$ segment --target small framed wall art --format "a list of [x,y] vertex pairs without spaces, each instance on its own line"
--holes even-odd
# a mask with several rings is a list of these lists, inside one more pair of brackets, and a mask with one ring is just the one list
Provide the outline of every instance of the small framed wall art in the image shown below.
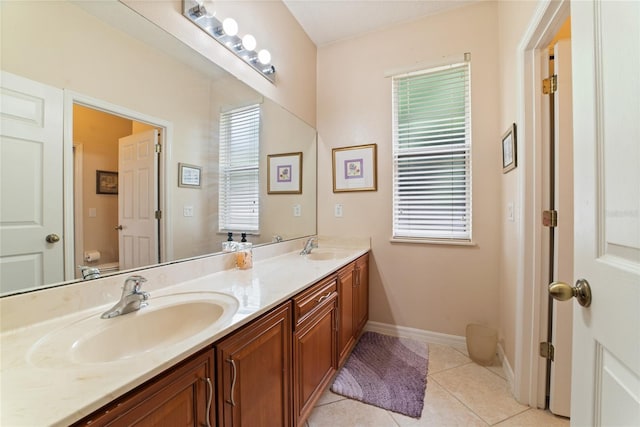
[[118,195],[118,172],[108,171],[96,170],[96,194],[101,194]]
[[377,191],[377,144],[364,145],[338,148],[332,149],[333,165],[333,192],[370,191]]
[[268,155],[267,170],[268,181],[267,194],[302,194],[302,162],[303,152],[289,153]]
[[202,169],[201,167],[183,163],[178,163],[179,170],[178,173],[178,186],[186,188],[201,188],[202,173]]
[[516,168],[517,164],[517,155],[516,146],[517,148],[516,140],[517,136],[516,129],[516,125],[514,122],[505,133],[502,137],[501,143],[502,147],[502,163],[503,173],[506,173]]

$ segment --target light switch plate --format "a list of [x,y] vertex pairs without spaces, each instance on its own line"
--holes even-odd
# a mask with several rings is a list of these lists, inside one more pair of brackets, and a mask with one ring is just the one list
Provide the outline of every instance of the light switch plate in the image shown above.
[[184,206],[183,209],[183,216],[186,217],[193,217],[194,213],[194,211],[193,206]]
[[514,222],[514,206],[513,202],[509,202],[507,205],[507,218],[510,222]]
[[293,216],[296,217],[300,217],[301,215],[301,205],[299,204],[295,204],[297,205],[293,205]]
[[91,218],[95,218],[97,216],[97,212],[96,208],[89,208],[88,211],[88,216]]
[[343,205],[341,204],[335,204],[335,209],[334,211],[335,217],[343,217]]

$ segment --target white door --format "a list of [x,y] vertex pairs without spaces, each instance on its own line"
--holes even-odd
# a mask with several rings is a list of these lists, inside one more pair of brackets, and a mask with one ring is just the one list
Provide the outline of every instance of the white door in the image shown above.
[[4,293],[33,288],[52,283],[64,281],[63,250],[63,91],[3,71],[1,76],[0,185],[0,292]]
[[[571,40],[565,39],[557,42],[554,48],[554,72],[557,77],[557,90],[554,94],[555,181],[554,186],[555,208],[558,212],[558,225],[554,231],[554,280],[573,283],[573,214],[573,134],[571,66]],[[550,392],[549,409],[553,414],[570,417],[571,389],[572,328],[573,305],[554,300],[553,306],[552,341],[555,351],[550,373]]]
[[640,24],[640,2],[577,1],[571,3],[572,28],[574,135],[574,192],[575,196],[574,279],[585,279],[590,283],[593,299],[590,307],[581,307],[574,302],[574,324],[571,421],[573,425],[640,426]]
[[155,148],[158,143],[158,131],[154,129],[125,137],[119,140],[118,196],[119,228],[119,262],[121,270],[145,266],[158,263],[158,220],[155,215],[158,204],[158,192],[157,155]]

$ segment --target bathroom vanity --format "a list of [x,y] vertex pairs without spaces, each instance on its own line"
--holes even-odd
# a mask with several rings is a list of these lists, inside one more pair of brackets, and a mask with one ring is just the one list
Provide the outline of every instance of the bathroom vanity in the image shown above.
[[[282,245],[283,253],[276,253],[272,244],[263,255],[257,247],[255,268],[245,271],[229,268],[164,287],[149,286],[149,307],[120,317],[122,322],[145,322],[156,309],[153,302],[182,296],[186,309],[172,319],[175,326],[160,325],[168,344],[129,354],[114,353],[115,360],[98,361],[104,354],[87,352],[81,357],[72,353],[36,358],[38,346],[45,347],[39,351],[57,348],[46,340],[52,334],[63,334],[68,324],[84,324],[97,315],[115,301],[13,330],[3,330],[2,384],[11,394],[3,393],[1,421],[3,425],[154,425],[160,421],[174,425],[246,425],[248,419],[252,425],[303,425],[318,399],[350,352],[368,318],[368,241],[339,247],[329,247],[321,241],[319,249],[306,256],[300,255],[294,241]],[[235,298],[238,306],[232,301],[220,302],[220,316],[210,324],[193,329],[194,335],[174,342],[169,337],[185,323],[198,323],[189,313],[198,311],[207,300],[195,301],[190,297],[202,293],[213,301],[213,293]],[[140,273],[152,284],[155,277],[161,280],[174,274],[166,271],[159,275],[151,269]],[[111,277],[104,287],[117,296],[121,284]],[[201,270],[203,266],[186,266],[180,262],[182,268]],[[224,255],[218,255],[218,267],[225,264]],[[3,299],[3,308],[15,309]],[[44,407],[42,411],[32,411],[35,406]],[[115,319],[101,319],[103,325]]]

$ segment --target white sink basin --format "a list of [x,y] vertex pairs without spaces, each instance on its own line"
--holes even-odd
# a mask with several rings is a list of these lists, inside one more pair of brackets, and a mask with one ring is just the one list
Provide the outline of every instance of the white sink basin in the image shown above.
[[134,312],[108,319],[100,319],[100,312],[67,325],[46,335],[31,347],[27,357],[30,363],[38,367],[48,368],[68,366],[70,364],[95,364],[121,361],[143,353],[165,350],[170,347],[201,334],[203,338],[224,323],[229,321],[238,309],[238,301],[232,296],[214,292],[186,292],[150,298],[148,306]]
[[349,255],[349,251],[338,249],[314,249],[310,254],[304,255],[305,259],[313,261],[317,261],[334,260],[344,258]]

